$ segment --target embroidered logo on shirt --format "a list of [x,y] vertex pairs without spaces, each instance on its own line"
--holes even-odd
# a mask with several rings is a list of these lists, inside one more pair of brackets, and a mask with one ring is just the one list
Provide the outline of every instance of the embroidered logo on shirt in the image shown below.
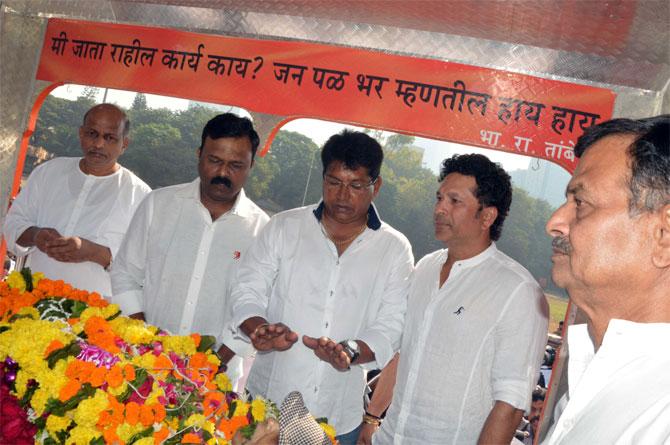
[[462,306],[461,306],[454,312],[452,312],[456,315],[461,315],[465,308]]
[[241,253],[240,251],[234,251],[233,254],[233,259],[237,260],[240,259]]

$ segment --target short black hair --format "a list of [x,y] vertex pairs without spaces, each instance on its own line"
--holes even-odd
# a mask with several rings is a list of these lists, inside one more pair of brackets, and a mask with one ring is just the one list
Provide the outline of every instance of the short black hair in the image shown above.
[[536,386],[532,393],[532,402],[540,401],[544,401],[546,396],[546,389],[542,387],[538,386]]
[[232,113],[224,113],[216,116],[207,122],[202,132],[201,143],[199,150],[203,149],[207,136],[211,139],[218,139],[228,137],[236,138],[241,137],[248,137],[250,141],[252,150],[252,159],[254,159],[260,140],[258,134],[254,129],[251,120],[245,117],[240,117]]
[[446,176],[452,173],[457,173],[467,176],[471,176],[475,178],[477,188],[474,193],[482,207],[496,207],[498,214],[494,222],[490,227],[489,235],[491,240],[495,241],[500,238],[504,221],[508,214],[512,200],[512,188],[510,176],[498,163],[494,163],[485,156],[480,154],[456,154],[442,162],[438,181],[442,182]]
[[123,133],[122,133],[124,137],[128,137],[130,130],[130,121],[125,111],[121,108],[114,104],[107,103],[103,103],[94,106],[87,110],[83,117],[82,125],[85,125],[86,120],[91,112],[96,109],[103,108],[112,108],[117,110],[122,115],[123,123]]
[[383,159],[383,151],[381,145],[373,138],[362,132],[347,130],[343,130],[341,133],[331,136],[324,145],[321,152],[321,156],[324,174],[331,163],[335,161],[341,162],[349,169],[354,170],[360,167],[365,167],[368,171],[369,175],[373,181],[379,176]]
[[610,120],[588,128],[578,140],[574,150],[577,157],[581,157],[588,148],[605,137],[616,135],[631,135],[635,137],[628,149],[628,154],[630,158],[631,174],[629,181],[631,196],[629,203],[630,214],[635,214],[641,211],[655,211],[670,202],[670,115],[660,115],[655,117],[640,119],[628,119],[622,118]]

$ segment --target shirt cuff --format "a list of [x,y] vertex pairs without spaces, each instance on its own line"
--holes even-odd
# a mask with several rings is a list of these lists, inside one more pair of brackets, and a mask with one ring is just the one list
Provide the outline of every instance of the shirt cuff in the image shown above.
[[236,338],[234,331],[231,327],[223,330],[222,334],[220,335],[219,342],[225,345],[230,349],[237,355],[241,357],[250,357],[254,354],[255,350],[248,340],[244,339]]
[[266,312],[264,308],[256,304],[250,303],[245,303],[236,310],[234,314],[231,329],[233,336],[233,338],[242,340],[246,342],[250,342],[248,336],[240,329],[240,325],[245,321],[253,317],[259,317],[266,318]]
[[131,290],[117,294],[112,296],[111,301],[113,304],[117,304],[120,308],[123,314],[128,316],[136,313],[143,312],[141,301],[142,292],[140,291]]
[[378,369],[383,369],[390,360],[391,360],[395,353],[388,339],[383,335],[377,332],[369,331],[361,334],[358,339],[366,343],[375,355],[375,361]]
[[493,390],[493,399],[499,401],[505,402],[517,409],[528,411],[530,408],[530,402],[531,396],[529,384],[527,381],[517,380],[501,380],[495,382]]

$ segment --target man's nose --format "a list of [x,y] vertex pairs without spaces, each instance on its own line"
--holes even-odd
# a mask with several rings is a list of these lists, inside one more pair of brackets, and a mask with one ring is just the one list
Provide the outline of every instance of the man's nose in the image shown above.
[[569,224],[568,224],[570,216],[569,215],[571,211],[569,208],[569,204],[566,202],[553,213],[547,222],[545,229],[547,234],[552,237],[560,236],[564,236],[568,234],[569,228]]
[[337,190],[337,198],[341,199],[349,197],[350,193],[350,187],[348,184],[344,183],[340,183]]

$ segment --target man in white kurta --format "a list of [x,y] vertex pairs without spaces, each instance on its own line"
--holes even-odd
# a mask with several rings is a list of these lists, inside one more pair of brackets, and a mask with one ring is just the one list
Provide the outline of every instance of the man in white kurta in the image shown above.
[[87,113],[79,133],[84,156],[80,158],[57,158],[40,165],[33,171],[8,212],[4,226],[4,234],[9,250],[20,256],[28,255],[26,266],[37,272],[43,272],[48,278],[64,280],[76,287],[107,296],[111,295],[110,278],[106,268],[115,256],[135,209],[151,190],[142,180],[116,162],[128,143],[127,131],[128,123],[124,113],[114,105],[105,104],[94,107]]
[[[237,268],[249,245],[270,217],[245,195],[242,185],[246,179],[259,141],[250,121],[231,114],[222,114],[209,121],[203,131],[203,145],[199,150],[199,177],[192,182],[163,188],[152,192],[137,210],[112,268],[113,302],[119,304],[123,312],[129,315],[140,314],[150,323],[175,334],[187,335],[193,332],[216,337],[218,345],[239,342],[238,348],[245,348],[247,344],[233,338],[231,328],[227,329],[230,294]],[[242,360],[237,356],[228,365],[229,376],[234,383],[241,375]],[[236,168],[237,163],[244,167]]]
[[555,445],[605,443],[610,444],[670,444],[670,251],[670,115],[645,119],[614,119],[589,128],[577,142],[574,154],[581,159],[566,189],[567,201],[552,216],[547,224],[547,232],[553,237],[552,276],[555,282],[566,289],[571,299],[584,313],[588,323],[568,327],[567,350],[568,375],[568,389],[557,405],[555,421],[543,443]]
[[[531,394],[537,380],[547,337],[548,306],[540,287],[527,270],[497,249],[494,240],[499,238],[512,198],[510,178],[502,168],[481,155],[456,155],[443,162],[434,214],[436,238],[449,248],[430,253],[418,263],[412,277],[408,307],[391,406],[380,428],[371,438],[375,444],[437,445],[487,443],[510,443],[524,411],[530,407]],[[376,399],[390,392],[378,387],[368,410],[373,420],[384,411]],[[364,432],[371,430],[373,425],[365,425]]]
[[[406,306],[408,278],[413,266],[411,247],[404,236],[382,221],[371,202],[381,186],[380,168],[383,155],[378,143],[365,134],[346,131],[331,138],[322,151],[324,170],[324,200],[319,204],[287,211],[274,216],[251,247],[239,270],[237,286],[233,294],[233,321],[243,338],[250,337],[258,351],[246,388],[254,395],[262,395],[279,402],[292,391],[300,391],[310,412],[317,417],[326,417],[340,435],[356,431],[363,413],[363,395],[366,382],[363,364],[369,361],[374,368],[384,366],[398,349]],[[341,342],[347,339],[361,352],[345,353]],[[265,345],[277,339],[273,334],[278,330],[283,333],[272,348],[263,349]],[[357,432],[351,437],[340,438],[342,444],[355,443]],[[248,328],[251,320],[263,320]],[[258,338],[267,335],[267,343]]]

